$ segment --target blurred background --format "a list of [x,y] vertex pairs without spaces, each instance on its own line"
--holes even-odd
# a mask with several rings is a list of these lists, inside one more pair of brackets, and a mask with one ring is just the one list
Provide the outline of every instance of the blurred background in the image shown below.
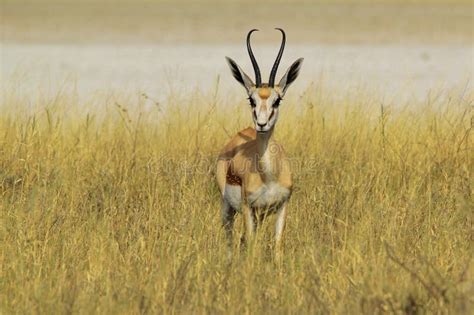
[[279,77],[296,58],[305,57],[301,76],[292,90],[296,92],[315,87],[331,89],[341,92],[364,89],[387,100],[423,99],[433,91],[471,90],[474,70],[474,9],[472,1],[454,0],[409,0],[269,1],[163,1],[159,0],[123,1],[100,0],[94,1],[50,0],[20,1],[1,0],[1,84],[3,89],[13,86],[25,95],[37,91],[54,91],[66,85],[71,86],[82,97],[102,91],[142,91],[159,99],[172,92],[185,93],[196,89],[206,91],[219,85],[220,90],[232,93],[244,93],[232,78],[225,62],[224,56],[232,56],[253,78],[253,73],[245,46],[246,33],[253,28],[261,29],[253,36],[253,47],[265,78],[268,74],[280,44],[280,35],[274,28],[285,28],[287,35],[287,45],[279,72]]

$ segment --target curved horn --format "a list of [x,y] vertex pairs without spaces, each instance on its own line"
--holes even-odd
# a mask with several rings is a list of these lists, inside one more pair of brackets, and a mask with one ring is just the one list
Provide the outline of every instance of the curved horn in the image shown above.
[[247,38],[247,47],[250,58],[254,69],[255,75],[255,83],[257,87],[260,87],[261,85],[261,75],[260,70],[254,55],[251,47],[250,40],[251,35],[254,31],[258,31],[258,29],[253,29],[248,33]]
[[282,40],[280,49],[273,66],[271,71],[269,81],[269,85],[270,87],[274,87],[275,78],[276,76],[279,64],[284,50],[286,41],[286,35],[283,29],[279,28],[276,28],[276,30],[279,30],[282,34]]

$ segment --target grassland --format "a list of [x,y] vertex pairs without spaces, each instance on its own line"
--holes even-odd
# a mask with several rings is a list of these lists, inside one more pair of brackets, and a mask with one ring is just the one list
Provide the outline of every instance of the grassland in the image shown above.
[[285,99],[276,135],[292,159],[296,189],[289,205],[289,215],[284,244],[285,255],[280,265],[274,262],[271,246],[271,219],[260,228],[255,248],[237,253],[230,265],[226,261],[224,236],[220,228],[218,191],[214,179],[214,169],[217,152],[231,134],[250,124],[250,115],[244,102],[215,91],[182,96],[170,95],[166,102],[157,103],[145,95],[111,95],[80,100],[70,91],[27,99],[13,90],[3,91],[0,121],[0,313],[97,313],[120,314],[151,313],[405,313],[466,313],[473,307],[474,269],[472,258],[473,224],[472,91],[461,91],[429,98],[425,103],[383,104],[374,96],[361,92],[336,95],[331,91],[310,87],[302,96]]

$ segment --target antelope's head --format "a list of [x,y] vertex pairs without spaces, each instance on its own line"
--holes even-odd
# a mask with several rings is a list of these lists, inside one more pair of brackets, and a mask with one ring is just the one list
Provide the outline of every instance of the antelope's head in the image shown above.
[[247,48],[255,73],[255,84],[250,78],[231,58],[226,57],[228,63],[235,79],[244,86],[247,92],[249,101],[251,108],[256,131],[262,133],[269,131],[273,128],[278,118],[279,108],[280,103],[284,96],[288,88],[294,81],[297,77],[304,58],[297,59],[288,69],[284,75],[280,80],[278,84],[274,84],[279,64],[284,50],[286,39],[285,33],[282,29],[277,28],[282,34],[282,41],[280,49],[271,71],[268,83],[262,83],[260,70],[250,45],[250,37],[253,32],[258,30],[254,29],[249,32],[247,36]]

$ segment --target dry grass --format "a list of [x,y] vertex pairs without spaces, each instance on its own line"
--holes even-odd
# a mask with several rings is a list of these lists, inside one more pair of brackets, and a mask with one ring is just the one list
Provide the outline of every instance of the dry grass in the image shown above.
[[433,98],[423,104],[408,104],[403,108],[380,104],[376,97],[359,93],[336,99],[329,97],[332,93],[310,88],[302,97],[285,100],[276,134],[292,158],[296,188],[289,205],[289,215],[284,247],[285,255],[281,265],[275,264],[270,246],[270,224],[261,227],[256,248],[238,253],[229,267],[226,262],[224,236],[220,228],[219,197],[213,174],[217,151],[228,138],[226,132],[233,133],[249,124],[250,115],[244,102],[231,102],[219,93],[204,95],[198,92],[185,98],[172,96],[163,104],[156,104],[145,96],[96,98],[80,101],[70,92],[59,93],[53,97],[39,96],[30,104],[10,90],[2,96],[0,124],[0,240],[0,309],[1,313],[261,313],[413,313],[418,312],[463,313],[473,306],[472,217],[472,92],[455,93],[450,97]]

